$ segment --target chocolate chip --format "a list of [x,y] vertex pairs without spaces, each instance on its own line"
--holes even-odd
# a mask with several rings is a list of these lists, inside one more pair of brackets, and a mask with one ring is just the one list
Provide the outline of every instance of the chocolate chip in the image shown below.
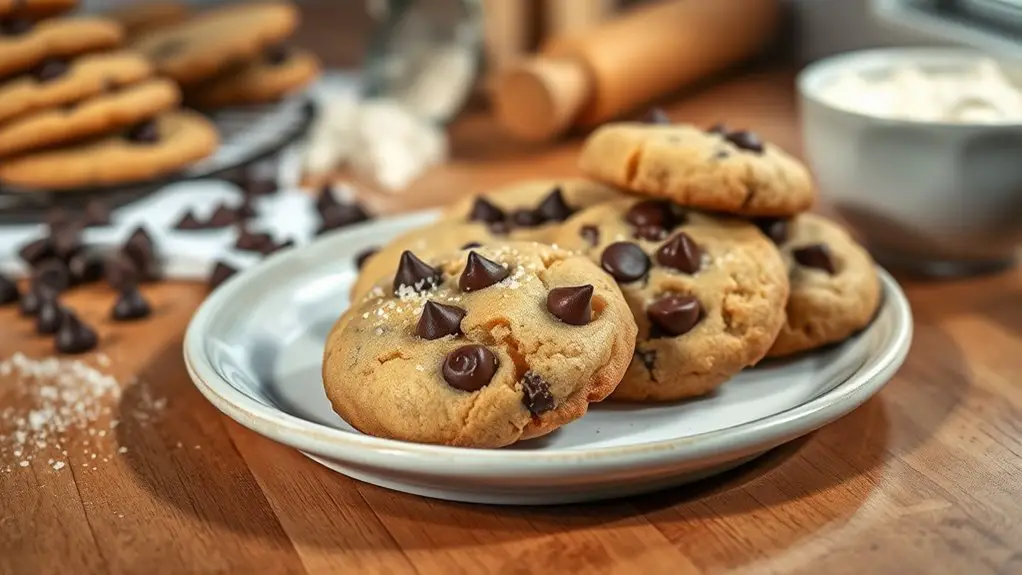
[[637,244],[626,242],[615,242],[606,248],[601,257],[601,267],[619,283],[627,283],[639,280],[647,274],[651,265],[648,257]]
[[12,304],[19,301],[20,297],[20,291],[16,283],[12,280],[4,275],[0,274],[0,306]]
[[702,316],[702,308],[698,300],[693,296],[677,294],[668,294],[648,306],[646,312],[652,323],[670,336],[680,336],[690,331],[700,320]]
[[748,131],[736,131],[726,135],[727,140],[740,149],[756,153],[761,153],[765,150],[763,143],[755,133]]
[[656,252],[656,260],[662,266],[678,270],[688,274],[694,274],[701,268],[702,250],[685,232],[679,232]]
[[51,235],[51,243],[54,253],[57,257],[65,260],[81,249],[82,245],[81,234],[83,227],[83,223],[79,222],[70,222],[53,231]]
[[268,256],[279,251],[291,248],[295,246],[295,242],[292,238],[284,242],[275,245],[272,241],[264,245],[260,251],[264,256]]
[[459,249],[464,250],[465,250],[477,248],[482,246],[481,242],[471,241],[465,244]]
[[257,197],[273,195],[278,189],[276,182],[268,179],[258,179],[246,178],[243,183],[242,187],[245,194],[252,197]]
[[51,258],[40,263],[34,268],[31,282],[32,290],[42,294],[50,294],[55,296],[68,288],[70,284],[70,276],[66,264],[61,260],[55,258]]
[[65,75],[70,67],[65,61],[57,59],[46,59],[34,69],[32,74],[39,83],[46,83],[55,80]]
[[501,236],[506,235],[510,232],[511,228],[507,222],[503,221],[493,222],[487,226],[489,231],[495,235]]
[[26,293],[21,296],[19,304],[19,312],[24,317],[31,317],[37,314],[42,304],[43,299],[47,299],[44,296],[33,290],[29,289]]
[[341,228],[371,219],[369,215],[362,206],[356,203],[344,203],[342,204],[337,204],[320,212],[322,220],[321,229],[325,231]]
[[591,301],[594,291],[594,286],[586,284],[582,286],[554,288],[548,293],[547,308],[549,312],[564,323],[577,326],[586,325],[591,322]]
[[464,309],[437,303],[432,301],[426,301],[416,328],[416,335],[427,340],[434,340],[447,336],[461,334],[460,322],[467,313]]
[[650,225],[637,227],[633,233],[633,237],[637,239],[643,239],[651,241],[659,241],[664,239],[667,235],[668,231],[658,226]]
[[133,260],[124,253],[114,253],[105,260],[103,272],[106,280],[109,285],[116,290],[122,291],[137,284],[139,280],[139,272]]
[[237,216],[239,220],[244,220],[254,218],[258,215],[254,208],[249,197],[245,196],[242,201],[235,210]]
[[19,257],[30,266],[34,266],[45,259],[56,256],[50,238],[40,238],[22,246],[19,251]]
[[87,227],[102,227],[109,226],[111,222],[110,212],[106,205],[97,200],[92,200],[87,205],[85,209],[84,225]]
[[379,249],[375,247],[371,247],[362,251],[356,256],[355,261],[357,269],[362,269],[365,264],[367,260],[377,253],[378,253]]
[[472,392],[479,390],[490,382],[495,374],[499,365],[497,357],[488,349],[479,345],[466,345],[453,351],[446,356],[442,369],[444,379],[450,386],[463,391]]
[[402,253],[393,283],[393,292],[399,296],[402,286],[417,293],[433,289],[442,282],[442,272],[437,268],[433,268],[409,251],[407,250]]
[[654,107],[647,111],[645,115],[641,119],[642,122],[656,125],[667,125],[671,124],[671,120],[663,109],[658,107]]
[[81,321],[73,312],[67,310],[63,315],[61,323],[55,339],[55,348],[59,353],[68,354],[75,354],[87,352],[95,348],[98,343],[98,338],[95,332]]
[[59,231],[72,222],[72,216],[63,208],[58,207],[51,210],[47,213],[46,220],[47,226],[51,235]]
[[624,217],[627,222],[637,227],[648,226],[654,226],[669,230],[671,226],[672,215],[667,202],[660,200],[647,200],[635,203],[626,213]]
[[518,227],[527,228],[535,227],[543,223],[543,218],[535,211],[528,209],[521,209],[515,211],[511,216],[511,220],[514,225]]
[[116,321],[131,321],[149,317],[152,311],[150,305],[143,296],[136,286],[132,286],[121,292],[114,306],[111,311],[111,318]]
[[706,133],[725,136],[729,133],[729,129],[727,127],[724,123],[718,122],[708,129]]
[[208,286],[210,290],[212,290],[218,287],[228,279],[238,272],[237,269],[221,261],[217,261],[208,281]]
[[221,229],[238,223],[238,217],[235,209],[224,203],[217,207],[206,222],[204,227],[216,229]]
[[79,285],[98,281],[103,275],[103,262],[100,256],[85,250],[81,250],[68,259],[67,265],[72,285]]
[[274,46],[267,49],[264,53],[264,58],[267,63],[274,66],[278,66],[284,64],[290,57],[290,50],[285,46],[279,45],[281,46]]
[[783,218],[762,218],[754,220],[754,224],[769,238],[777,245],[783,244],[788,239],[788,220]]
[[530,370],[525,373],[521,382],[523,390],[522,402],[532,415],[538,416],[555,408],[555,401],[550,391],[550,387],[548,382],[538,374]]
[[155,244],[147,230],[143,227],[138,227],[132,233],[121,250],[132,260],[139,275],[139,279],[145,281],[158,279],[159,275]]
[[468,215],[468,220],[489,223],[503,222],[506,219],[505,212],[482,196],[477,196]]
[[126,136],[127,140],[134,143],[147,144],[154,144],[160,142],[159,126],[155,120],[147,120],[139,123],[128,129]]
[[831,275],[835,275],[836,269],[829,247],[825,244],[814,244],[798,248],[793,250],[792,255],[799,264],[806,267],[819,269],[825,271]]
[[237,250],[246,251],[262,252],[266,247],[275,247],[274,241],[271,235],[266,233],[261,233],[251,232],[246,229],[242,229],[234,246]]
[[337,200],[333,190],[333,186],[328,184],[321,189],[316,202],[316,211],[322,215],[342,203]]
[[544,198],[536,209],[539,216],[545,221],[549,221],[562,222],[572,215],[573,211],[564,199],[562,191],[560,187],[556,187]]
[[56,298],[51,298],[42,300],[36,316],[36,333],[43,335],[51,335],[57,332],[60,327],[66,309],[62,307]]
[[182,216],[174,226],[174,229],[183,231],[198,230],[204,229],[205,225],[200,221],[198,219],[190,209]]
[[459,287],[462,292],[470,292],[482,290],[501,281],[510,275],[508,268],[481,255],[472,250],[468,255],[466,265],[459,279]]
[[579,232],[581,237],[591,246],[596,246],[599,242],[600,235],[599,230],[596,226],[586,225],[581,228]]
[[6,20],[0,21],[0,36],[20,36],[32,30],[34,26],[34,22],[27,18],[19,17],[15,17]]

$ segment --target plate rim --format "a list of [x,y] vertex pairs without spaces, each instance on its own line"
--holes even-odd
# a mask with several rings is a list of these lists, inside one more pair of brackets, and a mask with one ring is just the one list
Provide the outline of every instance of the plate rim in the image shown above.
[[[330,246],[345,244],[348,238],[384,223],[397,226],[436,215],[438,210],[426,210],[380,219],[341,230],[310,245],[277,254],[227,280],[202,303],[190,321],[183,342],[184,364],[196,388],[221,412],[247,428],[277,442],[326,457],[369,466],[446,475],[533,475],[554,465],[570,463],[573,475],[611,468],[619,469],[654,464],[676,464],[769,449],[819,428],[852,411],[878,392],[901,366],[907,356],[913,336],[913,322],[909,301],[892,276],[878,266],[877,271],[883,290],[882,308],[890,306],[895,314],[895,328],[890,344],[879,354],[868,358],[860,367],[831,390],[788,410],[724,429],[634,445],[528,451],[456,447],[399,441],[340,430],[301,418],[252,399],[219,376],[203,352],[204,332],[225,302],[260,278],[287,277],[276,270],[309,258],[309,251],[330,251]],[[456,461],[458,466],[437,468],[437,462]]]

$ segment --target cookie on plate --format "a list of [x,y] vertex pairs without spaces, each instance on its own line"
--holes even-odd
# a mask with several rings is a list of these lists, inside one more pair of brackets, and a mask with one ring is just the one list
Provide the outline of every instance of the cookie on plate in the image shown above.
[[667,199],[684,206],[739,215],[760,216],[791,216],[810,209],[816,198],[809,173],[803,164],[779,148],[746,131],[733,131],[721,126],[705,131],[689,125],[614,123],[598,128],[585,142],[580,158],[580,169],[589,177],[641,194]]
[[426,258],[452,251],[469,244],[482,244],[509,239],[515,240],[548,241],[561,223],[576,211],[617,197],[621,194],[614,189],[588,180],[571,178],[560,180],[536,180],[515,183],[463,199],[446,210],[442,220],[432,225],[404,234],[367,259],[352,290],[352,300],[356,301],[363,296],[380,280],[391,273],[404,251],[410,250]]
[[48,19],[34,24],[27,23],[18,28],[15,33],[8,32],[0,35],[0,78],[30,69],[47,58],[67,58],[87,52],[106,49],[116,46],[122,41],[124,36],[122,28],[114,22],[103,18],[90,17]]
[[815,349],[844,340],[869,324],[879,306],[881,289],[874,262],[866,250],[854,241],[842,227],[818,215],[802,214],[788,221],[780,220],[760,222],[764,229],[778,244],[783,256],[789,262],[791,291],[787,305],[787,320],[767,355],[772,358]]
[[9,29],[17,30],[33,20],[65,12],[77,6],[78,0],[0,0],[0,31],[0,35],[5,35]]
[[249,63],[239,70],[205,82],[187,94],[189,103],[202,108],[214,108],[275,102],[290,94],[300,90],[316,79],[320,73],[320,65],[318,59],[308,51],[278,47],[266,50],[261,57]]
[[184,86],[191,86],[218,75],[255,58],[268,47],[280,43],[294,32],[299,22],[298,11],[291,5],[280,1],[229,6],[208,10],[183,23],[146,33],[133,40],[132,45],[152,60],[160,73],[173,79]]
[[76,141],[114,131],[151,118],[159,113],[176,107],[180,101],[180,91],[174,82],[164,78],[154,78],[116,91],[103,93],[93,98],[65,107],[45,110],[19,118],[0,127],[0,156],[7,156],[39,148]]
[[137,125],[123,133],[80,143],[69,147],[44,151],[4,160],[0,164],[0,181],[19,188],[58,190],[81,188],[137,182],[164,176],[177,171],[213,153],[220,142],[217,133],[210,121],[198,114],[184,111],[172,111]]
[[152,76],[152,68],[146,59],[139,54],[127,50],[104,53],[88,54],[70,61],[58,59],[48,60],[31,72],[8,80],[0,85],[0,124],[19,116],[80,101],[107,91],[114,91]]
[[555,240],[559,246],[584,252],[617,281],[633,313],[639,329],[634,358],[613,399],[636,401],[661,401],[682,399],[707,394],[746,367],[755,364],[768,352],[784,322],[784,307],[789,291],[787,268],[776,247],[755,226],[737,219],[718,218],[684,210],[666,201],[627,199],[592,207],[568,220]]
[[453,253],[426,263],[408,252],[394,271],[391,285],[347,311],[328,337],[324,355],[323,376],[326,392],[336,412],[354,427],[367,434],[409,441],[481,448],[499,447],[547,433],[586,414],[590,402],[600,401],[614,390],[630,361],[636,329],[627,305],[613,281],[586,258],[532,242],[510,242]]

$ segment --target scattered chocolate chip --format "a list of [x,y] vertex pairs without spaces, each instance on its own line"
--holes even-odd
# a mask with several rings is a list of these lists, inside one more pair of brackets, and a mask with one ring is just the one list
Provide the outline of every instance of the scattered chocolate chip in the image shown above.
[[358,203],[346,203],[344,204],[338,204],[321,212],[322,223],[320,233],[344,227],[371,219],[368,214]]
[[506,267],[483,256],[472,250],[468,255],[466,265],[459,279],[459,289],[463,292],[470,292],[482,290],[501,281],[511,274]]
[[814,244],[798,248],[793,250],[792,255],[799,264],[805,267],[820,269],[831,275],[835,274],[836,270],[832,256],[829,247],[825,244]]
[[724,123],[718,122],[708,129],[707,133],[720,135],[725,136],[729,133],[729,129],[727,127]]
[[151,236],[144,227],[138,227],[132,233],[124,244],[122,250],[133,262],[141,280],[146,281],[158,279],[159,275],[156,248]]
[[601,267],[619,283],[627,283],[639,280],[647,274],[651,265],[648,257],[637,244],[627,242],[615,242],[606,248],[601,257]]
[[284,64],[290,57],[290,50],[285,46],[279,45],[268,48],[264,53],[264,58],[267,63],[274,66],[278,66]]
[[67,266],[70,277],[71,285],[79,285],[98,281],[103,275],[103,262],[100,256],[83,249],[75,253],[67,262]]
[[761,140],[755,133],[748,131],[737,131],[726,134],[726,139],[740,149],[756,153],[762,153],[764,150],[764,146]]
[[251,202],[250,197],[245,196],[242,201],[235,210],[237,216],[239,220],[245,220],[257,217],[257,214]]
[[20,36],[32,30],[34,26],[34,22],[27,18],[14,17],[6,20],[0,21],[0,36]]
[[150,316],[152,311],[150,305],[143,296],[136,286],[132,286],[121,292],[114,306],[111,311],[111,318],[116,321],[130,321],[145,318]]
[[702,308],[698,300],[693,296],[677,294],[668,294],[648,306],[646,311],[649,318],[654,325],[662,330],[669,336],[680,336],[690,331],[700,321],[702,314]]
[[204,225],[205,228],[220,229],[225,228],[238,223],[238,218],[236,210],[226,204],[220,204],[214,211]]
[[331,185],[326,185],[321,190],[317,198],[316,205],[317,212],[323,216],[332,209],[342,204],[337,200]]
[[75,354],[87,352],[95,348],[98,343],[98,338],[95,332],[81,321],[72,311],[66,309],[55,339],[55,348],[59,353],[68,354]]
[[442,272],[437,268],[433,268],[409,251],[407,250],[402,253],[393,283],[393,292],[399,295],[402,287],[409,288],[418,293],[432,289],[442,282]]
[[24,317],[31,317],[37,314],[44,298],[41,294],[31,289],[29,289],[26,293],[21,296],[19,304],[19,312]]
[[657,355],[655,350],[641,351],[637,350],[635,354],[643,364],[647,370],[652,371],[654,368],[656,360],[656,355]]
[[277,244],[270,242],[264,245],[260,251],[264,256],[268,256],[278,251],[289,249],[295,246],[295,242],[292,238],[284,242]]
[[521,382],[523,390],[522,402],[532,415],[538,416],[555,408],[555,401],[550,391],[550,387],[548,382],[538,374],[530,370],[525,373]]
[[106,280],[109,285],[116,290],[121,291],[138,284],[139,278],[139,272],[133,260],[124,253],[116,253],[111,255],[104,261],[103,268],[103,273]]
[[579,232],[581,237],[591,246],[596,246],[599,242],[600,235],[599,230],[596,226],[586,225],[581,228]]
[[58,207],[51,210],[47,213],[46,220],[47,226],[51,235],[59,231],[72,222],[73,218],[69,212],[62,208]]
[[174,229],[183,231],[200,230],[205,228],[205,226],[194,214],[190,209],[182,216],[174,226]]
[[777,245],[783,244],[787,240],[788,234],[788,220],[783,218],[762,218],[754,220],[754,224],[769,238]]
[[0,306],[12,304],[19,301],[20,297],[20,292],[16,283],[12,280],[4,275],[0,274]]
[[246,251],[263,252],[266,248],[275,246],[273,238],[270,234],[257,232],[251,232],[243,228],[240,233],[234,247],[239,250]]
[[470,241],[465,244],[459,249],[464,250],[465,250],[477,248],[482,246],[483,245],[479,242],[475,241]]
[[656,252],[656,260],[662,266],[678,270],[688,274],[694,274],[701,268],[702,252],[701,248],[685,232],[679,232]]
[[102,227],[109,226],[111,222],[110,212],[106,205],[97,200],[92,200],[87,205],[85,209],[84,225],[87,227]]
[[217,261],[211,273],[208,283],[209,289],[212,290],[218,287],[232,276],[238,272],[237,269],[221,261]]
[[131,142],[145,144],[152,144],[160,142],[159,126],[155,120],[149,120],[137,124],[129,129],[126,134],[126,138]]
[[277,192],[278,188],[277,184],[273,181],[268,179],[258,179],[246,178],[243,183],[242,187],[245,194],[252,197],[259,197],[272,195]]
[[667,125],[671,124],[671,120],[663,109],[658,107],[654,107],[647,111],[645,115],[641,119],[642,122],[650,124],[661,125]]
[[441,304],[428,300],[424,305],[422,313],[416,327],[416,335],[427,340],[433,340],[452,335],[461,335],[460,323],[466,314],[466,310],[458,307]]
[[482,196],[477,196],[468,215],[468,220],[489,223],[494,223],[503,222],[506,218],[504,211]]
[[650,225],[637,227],[633,233],[633,237],[637,239],[643,239],[651,241],[659,241],[664,239],[667,235],[668,231],[658,226]]
[[582,286],[553,288],[548,294],[547,307],[549,312],[564,323],[577,326],[586,325],[591,322],[591,302],[595,287],[587,284]]
[[564,199],[561,187],[555,187],[540,203],[536,210],[539,216],[545,221],[562,222],[572,215],[573,211]]
[[70,275],[66,264],[61,260],[52,258],[39,263],[33,270],[31,283],[32,289],[40,294],[45,294],[56,295],[66,290],[70,284]]
[[31,267],[46,259],[56,255],[50,238],[40,238],[29,243],[20,248],[19,253],[20,258]]
[[511,226],[507,222],[503,221],[493,222],[487,226],[489,231],[495,235],[501,236],[506,235],[510,232]]
[[70,222],[54,230],[51,235],[51,243],[54,253],[57,257],[65,260],[82,248],[81,234],[83,227],[83,223],[79,222]]
[[654,227],[669,231],[675,227],[674,216],[669,202],[658,200],[646,200],[634,204],[626,213],[624,217],[627,222],[638,228],[649,227]]
[[369,258],[378,253],[379,249],[375,247],[371,247],[362,251],[356,256],[355,261],[357,269],[362,269],[365,263]]
[[444,361],[442,370],[445,381],[452,387],[463,391],[472,392],[479,390],[490,382],[495,374],[499,365],[497,357],[488,349],[479,345],[466,345],[455,350],[448,354]]
[[515,226],[523,228],[529,228],[538,226],[543,223],[543,218],[535,211],[528,209],[515,210],[511,216],[511,221]]
[[46,83],[59,78],[66,74],[69,68],[68,64],[65,61],[51,58],[43,61],[31,72],[38,82],[42,83]]
[[50,298],[41,300],[40,306],[36,315],[36,333],[43,335],[51,335],[57,332],[60,327],[64,314],[66,311],[56,298]]

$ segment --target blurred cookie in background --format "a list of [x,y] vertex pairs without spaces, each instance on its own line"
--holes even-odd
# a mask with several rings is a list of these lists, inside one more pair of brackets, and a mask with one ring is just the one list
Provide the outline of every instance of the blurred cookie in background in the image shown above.
[[266,50],[260,57],[243,65],[237,70],[215,78],[193,88],[185,95],[188,103],[204,109],[268,103],[278,101],[290,94],[300,91],[316,80],[321,72],[319,60],[309,51],[281,46],[276,46]]
[[121,24],[129,40],[145,34],[185,22],[191,15],[191,11],[186,3],[171,1],[157,1],[147,2],[137,2],[116,7],[104,12],[107,17]]

